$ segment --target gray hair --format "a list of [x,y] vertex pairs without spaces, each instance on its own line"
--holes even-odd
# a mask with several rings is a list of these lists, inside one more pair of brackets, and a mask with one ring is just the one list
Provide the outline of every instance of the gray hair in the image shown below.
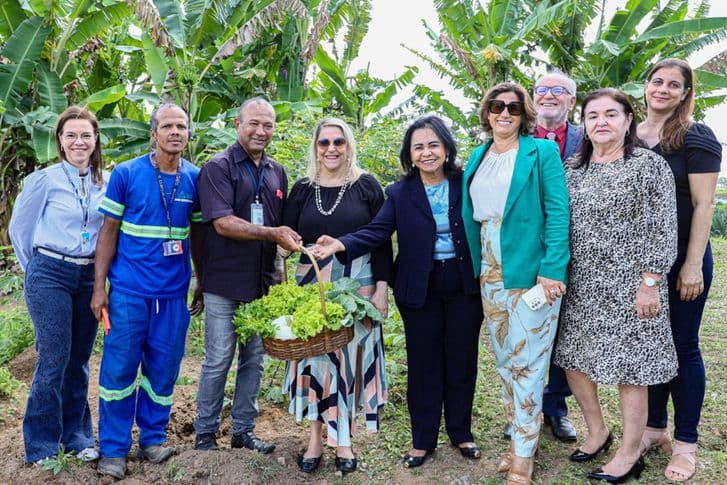
[[273,113],[275,113],[274,107],[272,105],[268,100],[260,96],[255,96],[257,97],[250,98],[243,102],[238,111],[238,119],[243,122],[243,111],[249,106],[253,104],[262,104],[268,106]]
[[150,119],[150,123],[151,131],[156,132],[158,125],[158,117],[159,113],[167,109],[171,109],[175,108],[181,110],[184,114],[187,119],[187,123],[189,126],[189,115],[180,107],[174,103],[163,103],[154,110],[151,115]]
[[552,68],[544,75],[539,78],[538,79],[535,84],[536,87],[540,85],[544,78],[549,77],[560,77],[564,81],[565,87],[568,91],[571,96],[576,96],[577,92],[577,86],[575,81],[561,70],[556,68]]

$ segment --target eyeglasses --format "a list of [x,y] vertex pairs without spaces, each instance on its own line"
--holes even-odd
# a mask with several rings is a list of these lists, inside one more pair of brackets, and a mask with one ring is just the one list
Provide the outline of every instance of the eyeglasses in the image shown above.
[[490,100],[487,106],[488,112],[495,114],[499,114],[503,112],[506,107],[510,115],[514,116],[518,116],[522,115],[523,105],[521,102],[517,101],[511,102],[506,104],[503,100]]
[[78,133],[70,132],[65,132],[61,135],[63,139],[68,142],[75,142],[79,137],[84,142],[90,142],[96,139],[96,134],[91,132]]
[[340,137],[332,140],[325,138],[318,139],[317,144],[320,148],[325,148],[329,147],[332,142],[335,147],[340,147],[346,145],[347,143],[346,139]]
[[545,96],[549,91],[555,96],[560,96],[566,93],[570,94],[570,91],[566,88],[562,86],[537,86],[535,89],[535,93],[540,96]]

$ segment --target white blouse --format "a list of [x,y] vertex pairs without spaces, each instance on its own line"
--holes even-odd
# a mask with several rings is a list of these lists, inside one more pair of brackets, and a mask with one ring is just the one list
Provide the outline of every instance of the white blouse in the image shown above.
[[476,221],[480,222],[487,219],[498,218],[502,217],[509,191],[518,149],[514,148],[506,152],[499,154],[489,150],[480,164],[470,184],[469,191],[473,204],[473,216]]

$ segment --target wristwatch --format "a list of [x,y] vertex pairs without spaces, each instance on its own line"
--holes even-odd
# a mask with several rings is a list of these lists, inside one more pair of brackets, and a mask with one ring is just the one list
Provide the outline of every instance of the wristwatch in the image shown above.
[[648,276],[644,276],[646,277],[642,277],[642,281],[647,287],[651,287],[660,286],[661,282],[661,279],[656,279],[652,277]]

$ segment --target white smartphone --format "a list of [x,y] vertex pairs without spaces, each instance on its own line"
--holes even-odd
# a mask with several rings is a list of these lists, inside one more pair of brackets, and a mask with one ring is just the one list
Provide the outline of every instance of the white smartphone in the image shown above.
[[547,301],[542,284],[537,284],[522,295],[522,299],[526,304],[532,311],[536,311],[542,307]]

